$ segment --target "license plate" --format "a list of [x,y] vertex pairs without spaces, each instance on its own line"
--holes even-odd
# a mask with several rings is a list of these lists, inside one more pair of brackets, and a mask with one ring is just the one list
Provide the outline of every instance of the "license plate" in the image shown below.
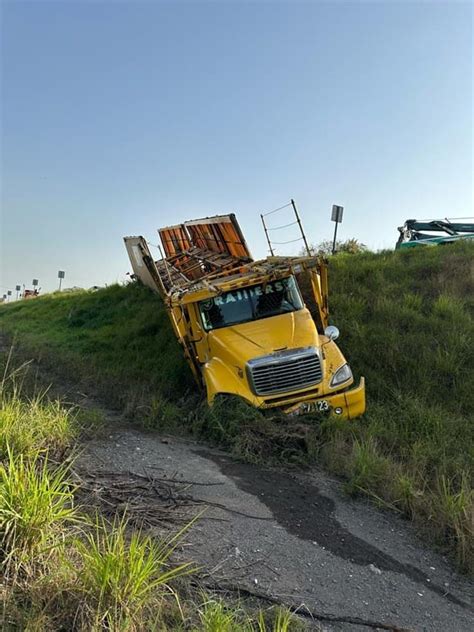
[[329,403],[325,400],[322,400],[315,402],[317,411],[320,412],[325,412],[329,411]]
[[296,415],[306,414],[312,412],[325,413],[329,412],[330,408],[328,401],[324,400],[320,400],[315,402],[306,402],[301,404],[292,414],[298,414]]

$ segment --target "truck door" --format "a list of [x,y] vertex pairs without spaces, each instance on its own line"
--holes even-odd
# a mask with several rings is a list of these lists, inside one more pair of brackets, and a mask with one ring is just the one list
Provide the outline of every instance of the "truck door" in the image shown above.
[[208,361],[208,354],[209,350],[208,343],[208,335],[202,326],[197,304],[193,303],[188,305],[191,333],[192,331],[192,337],[198,359],[201,364]]

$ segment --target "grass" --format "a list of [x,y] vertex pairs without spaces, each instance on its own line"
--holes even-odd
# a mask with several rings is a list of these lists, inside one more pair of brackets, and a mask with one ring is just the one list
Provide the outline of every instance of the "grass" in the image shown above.
[[175,402],[190,392],[194,392],[194,383],[180,349],[171,331],[168,316],[163,306],[146,288],[133,284],[126,287],[115,285],[96,292],[79,291],[71,294],[54,293],[29,301],[20,301],[7,305],[0,318],[0,331],[15,333],[30,352],[52,368],[66,369],[70,377],[80,380],[100,393],[110,405],[132,413],[139,411],[146,414],[160,413],[164,403],[169,399]]
[[0,460],[6,458],[9,448],[13,453],[28,456],[47,451],[58,460],[74,442],[81,432],[100,423],[100,417],[96,411],[83,411],[73,407],[66,408],[60,401],[51,397],[47,388],[39,388],[29,362],[22,363],[12,356],[12,346],[7,354],[0,358],[0,424]]
[[367,377],[368,411],[362,419],[349,427],[330,423],[324,427],[318,452],[329,468],[347,478],[349,492],[367,494],[412,518],[440,543],[447,543],[455,553],[459,566],[472,572],[474,568],[474,344],[474,247],[466,243],[453,248],[438,248],[337,257],[333,265],[331,307],[334,321],[341,329],[341,346],[357,372]]
[[72,442],[79,430],[74,421],[74,413],[70,410],[66,410],[56,401],[46,401],[44,394],[39,394],[25,401],[14,395],[1,398],[0,405],[0,459],[7,455],[9,446],[15,453],[28,454],[34,454],[47,448],[58,455],[64,451]]
[[[103,519],[98,519],[93,530],[76,543],[77,558],[73,561],[79,565],[78,582],[77,590],[81,593],[81,599],[86,605],[81,612],[84,622],[92,629],[107,629],[111,630],[140,629],[142,620],[152,620],[162,606],[163,598],[170,593],[175,594],[169,583],[193,571],[189,562],[175,566],[169,565],[169,559],[174,549],[173,542],[157,540],[137,532],[128,533],[126,519],[117,520],[109,527]],[[180,539],[175,536],[172,541]]]
[[404,251],[337,255],[330,260],[330,305],[332,322],[341,329],[340,346],[357,374],[367,378],[368,411],[362,419],[348,424],[308,417],[296,420],[272,419],[236,402],[223,401],[209,411],[199,398],[160,301],[145,288],[136,285],[114,286],[95,293],[56,294],[0,307],[0,326],[35,354],[94,388],[109,402],[152,428],[190,432],[222,445],[249,461],[297,463],[322,462],[329,470],[344,477],[349,494],[366,494],[377,502],[411,518],[435,540],[453,551],[461,568],[474,572],[473,492],[474,456],[474,245],[466,242],[447,247],[408,249]]
[[8,567],[13,566],[16,572],[34,565],[53,550],[61,541],[64,525],[73,522],[76,518],[76,512],[73,501],[73,489],[68,478],[67,468],[61,466],[51,470],[47,458],[41,459],[39,453],[29,458],[19,452],[16,456],[8,447],[6,460],[0,463],[0,538],[3,561]]
[[296,623],[295,619],[288,610],[280,609],[276,609],[276,611],[271,613],[271,617],[266,617],[261,610],[255,618],[249,618],[245,611],[235,608],[231,609],[221,600],[216,600],[212,599],[203,602],[199,609],[200,627],[196,628],[194,632],[289,632],[293,630],[302,629]]

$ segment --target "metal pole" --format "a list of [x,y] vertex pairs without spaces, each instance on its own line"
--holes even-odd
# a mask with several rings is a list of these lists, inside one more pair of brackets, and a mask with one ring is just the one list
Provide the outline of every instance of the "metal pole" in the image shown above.
[[62,277],[60,277],[59,280],[59,291],[61,291],[62,281]]
[[158,246],[158,249],[162,258],[166,271],[167,272],[170,285],[170,289],[172,288],[173,284],[172,282],[172,278],[168,267],[168,263],[166,259],[163,255],[163,254],[162,250],[160,246]]
[[335,225],[334,237],[333,241],[332,252],[333,256],[335,254],[336,246],[337,229],[339,221],[338,223],[336,220]]
[[274,251],[273,251],[271,243],[269,237],[263,214],[261,214],[261,219],[264,229],[270,252],[273,257],[274,255]]
[[295,203],[293,199],[291,199],[291,203],[298,223],[302,236],[307,252],[308,256],[311,256],[311,252],[305,236],[297,209]]

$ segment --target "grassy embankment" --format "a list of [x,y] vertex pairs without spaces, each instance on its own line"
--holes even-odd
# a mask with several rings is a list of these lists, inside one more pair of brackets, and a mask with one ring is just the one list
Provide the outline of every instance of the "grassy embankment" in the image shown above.
[[60,402],[49,400],[44,393],[26,394],[18,372],[9,373],[3,356],[0,360],[0,629],[7,630],[54,631],[58,630],[132,632],[151,630],[190,632],[287,632],[300,628],[293,616],[287,611],[259,612],[251,616],[239,607],[228,607],[221,601],[190,591],[185,579],[194,570],[191,563],[173,564],[170,557],[180,540],[180,532],[160,540],[128,527],[126,518],[116,519],[112,525],[96,515],[88,515],[75,504],[76,481],[71,474],[71,460],[66,458],[83,427],[77,412],[63,407]]
[[356,373],[367,377],[368,413],[359,421],[348,423],[301,418],[297,422],[271,421],[253,410],[218,406],[210,412],[200,403],[160,301],[145,289],[137,286],[111,287],[96,293],[56,294],[0,308],[0,326],[33,352],[94,387],[113,404],[140,418],[152,427],[190,430],[227,446],[245,458],[258,460],[321,461],[332,471],[345,477],[350,493],[363,493],[413,519],[434,538],[455,552],[460,567],[474,570],[473,514],[474,430],[474,247],[467,243],[446,247],[374,254],[340,255],[330,261],[330,304],[333,321],[341,330],[340,345]]

